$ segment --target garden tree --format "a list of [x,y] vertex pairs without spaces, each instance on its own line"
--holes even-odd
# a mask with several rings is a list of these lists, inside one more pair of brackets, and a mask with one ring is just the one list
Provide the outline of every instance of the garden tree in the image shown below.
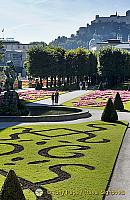
[[105,108],[102,114],[101,119],[102,121],[109,122],[116,122],[118,120],[118,116],[113,103],[111,99],[112,98],[109,98]]
[[72,75],[73,76],[75,77],[77,74],[77,67],[75,57],[75,51],[73,50],[68,50],[70,51],[66,51],[65,55],[65,59],[66,63],[65,68],[67,79],[67,84],[69,84],[69,79]]
[[99,69],[103,77],[103,81],[106,82],[107,86],[110,87],[116,84],[117,84],[122,81],[124,74],[124,65],[127,65],[126,60],[126,52],[119,49],[118,49],[111,47],[105,47],[107,48],[102,48],[99,52],[99,59],[100,65]]
[[87,50],[82,48],[78,48],[74,50],[66,51],[65,53],[65,50],[59,47],[55,48],[51,46],[47,46],[43,47],[39,46],[41,47],[33,47],[33,48],[29,50],[29,63],[26,63],[26,66],[25,66],[27,70],[30,75],[36,77],[45,78],[51,77],[50,87],[51,86],[52,86],[54,81],[54,86],[56,86],[56,79],[58,76],[58,85],[62,84],[61,83],[61,76],[62,78],[62,83],[64,79],[65,81],[65,77],[67,77],[67,83],[68,85],[74,82],[74,78],[77,79],[78,84],[79,80],[92,79],[94,84],[94,75],[96,78],[97,68],[97,60],[95,55],[91,52]]
[[124,110],[124,106],[120,96],[119,92],[117,92],[115,97],[114,104],[116,110],[120,110],[120,111]]
[[89,56],[89,61],[88,74],[88,78],[91,79],[91,84],[94,85],[96,84],[97,80],[96,81],[97,75],[97,58],[96,54],[91,52],[90,50],[88,54]]
[[10,170],[9,173],[8,173],[3,186],[1,192],[0,199],[3,200],[25,200],[25,199],[20,183],[14,171],[12,170]]
[[50,51],[48,47],[37,46],[32,48],[31,48],[28,53],[29,55],[29,70],[28,70],[30,75],[36,77],[40,77],[40,81],[42,86],[42,78],[46,78],[47,80],[47,87],[48,85],[48,76],[50,73],[50,65],[52,61],[52,54],[51,56]]
[[92,77],[92,75],[97,73],[97,63],[96,56],[93,55],[92,52],[89,51],[83,48],[78,48],[76,49],[67,51],[65,55],[66,63],[66,74],[70,77],[75,76],[78,84],[79,80],[83,81],[89,77]]
[[51,86],[53,85],[53,79],[54,81],[54,86],[56,86],[56,76],[58,79],[58,84],[60,87],[61,83],[61,77],[65,76],[65,61],[64,57],[65,51],[63,48],[57,47],[48,46],[48,48],[47,46],[49,53],[50,51],[50,63],[49,74],[51,77],[50,87]]
[[34,45],[38,46],[36,45],[43,46],[47,46],[47,44],[45,42],[41,41],[42,42],[35,41],[34,42],[30,42],[30,44]]
[[28,59],[27,58],[24,62],[24,67],[26,71],[26,73],[29,77],[30,75],[30,64]]
[[130,53],[126,50],[121,51],[123,52],[124,60],[124,64],[122,68],[122,80],[125,81],[126,79],[126,82],[129,78],[130,80]]

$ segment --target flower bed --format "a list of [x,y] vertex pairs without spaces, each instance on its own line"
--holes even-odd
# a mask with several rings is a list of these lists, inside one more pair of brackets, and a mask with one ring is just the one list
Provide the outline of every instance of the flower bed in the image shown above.
[[[21,100],[30,101],[34,101],[43,100],[43,99],[51,97],[52,93],[56,92],[55,91],[51,91],[45,90],[47,91],[41,90],[29,90],[27,91],[22,91],[18,92],[19,97]],[[60,92],[60,94],[62,93],[64,92]]]
[[103,107],[105,106],[108,99],[109,98],[111,98],[113,101],[115,97],[117,92],[119,92],[123,103],[128,103],[126,102],[130,101],[130,91],[113,90],[108,90],[102,91],[98,90],[92,93],[87,94],[79,98],[81,99],[77,102],[73,102],[73,105],[76,106],[80,106],[97,107]]
[[[47,91],[41,90],[28,90],[26,91],[17,91],[18,95],[19,95],[19,99],[24,100],[27,102],[32,102],[41,100],[51,97],[52,93],[55,93],[55,91],[51,91],[45,90]],[[2,103],[3,99],[3,94],[1,94],[0,97],[0,104]],[[58,93],[62,94],[65,92],[60,92]]]

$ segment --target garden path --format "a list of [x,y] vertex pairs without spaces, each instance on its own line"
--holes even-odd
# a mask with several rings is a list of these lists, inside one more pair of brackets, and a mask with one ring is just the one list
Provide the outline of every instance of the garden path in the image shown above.
[[120,113],[119,115],[121,120],[123,119],[127,120],[129,122],[129,126],[126,132],[122,146],[118,157],[114,171],[110,184],[108,191],[112,191],[112,190],[116,192],[120,191],[124,191],[125,193],[125,195],[109,195],[104,199],[107,200],[130,200],[130,164],[130,113]]
[[[87,90],[75,90],[77,91],[68,92],[60,95],[59,98],[59,105],[64,103],[65,102],[66,102],[72,99],[83,95],[87,93],[88,92],[90,92],[90,90],[86,91]],[[47,99],[41,100],[36,102],[30,103],[28,103],[28,105],[35,106],[39,106],[39,104],[49,105],[53,105],[52,104],[51,98],[49,98]]]

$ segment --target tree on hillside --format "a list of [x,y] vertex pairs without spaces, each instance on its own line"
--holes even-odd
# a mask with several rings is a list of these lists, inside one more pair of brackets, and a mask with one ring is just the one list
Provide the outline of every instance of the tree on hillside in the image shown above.
[[47,46],[47,44],[46,43],[42,41],[38,42],[39,41],[32,41],[34,42],[30,42],[30,44],[38,46],[37,45],[41,46],[39,45],[43,46]]

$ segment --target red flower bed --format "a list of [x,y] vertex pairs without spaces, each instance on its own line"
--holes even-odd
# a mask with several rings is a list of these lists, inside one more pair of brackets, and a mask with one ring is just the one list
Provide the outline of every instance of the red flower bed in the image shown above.
[[87,94],[81,97],[79,101],[77,102],[73,102],[74,106],[84,106],[97,107],[101,107],[105,106],[108,99],[109,98],[114,99],[117,92],[119,92],[122,100],[122,102],[125,102],[123,103],[130,101],[130,91],[113,90],[108,90],[102,91],[98,90],[92,93],[88,94]]

